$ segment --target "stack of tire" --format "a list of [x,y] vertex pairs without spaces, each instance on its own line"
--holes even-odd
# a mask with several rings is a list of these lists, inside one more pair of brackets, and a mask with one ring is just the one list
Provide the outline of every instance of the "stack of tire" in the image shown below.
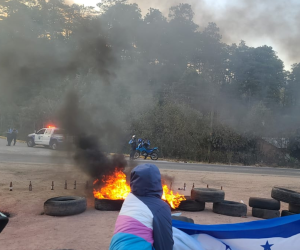
[[284,188],[278,187],[273,187],[272,190],[271,196],[275,199],[289,204],[289,209],[287,210],[282,210],[281,215],[282,217],[291,215],[300,214],[300,193],[295,191]]
[[255,217],[264,219],[268,219],[280,217],[280,201],[273,199],[253,197],[250,197],[249,202],[249,206],[252,207],[252,216]]
[[247,212],[247,206],[244,204],[237,202],[224,200],[225,196],[225,192],[222,190],[215,189],[209,188],[194,188],[191,192],[191,199],[197,201],[197,202],[201,202],[205,205],[206,202],[213,203],[213,212],[215,213],[229,216],[240,217],[246,216]]

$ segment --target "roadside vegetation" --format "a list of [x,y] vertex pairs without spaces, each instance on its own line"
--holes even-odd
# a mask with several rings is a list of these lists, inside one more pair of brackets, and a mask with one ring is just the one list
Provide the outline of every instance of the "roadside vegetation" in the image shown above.
[[163,157],[208,162],[237,163],[247,165],[264,164],[276,166],[298,166],[300,157],[299,105],[300,83],[300,64],[294,64],[288,72],[283,63],[271,46],[249,47],[245,40],[237,44],[227,44],[222,41],[222,35],[216,23],[195,24],[193,10],[189,4],[181,4],[171,7],[167,16],[157,9],[151,9],[143,16],[137,4],[130,4],[125,1],[102,1],[97,8],[75,5],[68,5],[62,0],[9,0],[0,2],[0,131],[4,135],[8,127],[16,127],[20,133],[20,138],[25,139],[27,134],[47,125],[57,123],[57,113],[62,105],[67,92],[74,88],[80,97],[80,104],[99,126],[104,149],[113,152],[127,152],[129,140],[132,134],[150,139],[152,146],[158,146]]

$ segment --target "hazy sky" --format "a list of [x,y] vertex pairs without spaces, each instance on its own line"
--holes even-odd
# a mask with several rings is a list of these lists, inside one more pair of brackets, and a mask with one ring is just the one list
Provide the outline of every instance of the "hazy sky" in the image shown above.
[[[300,62],[300,46],[298,46],[300,39],[300,0],[206,0],[129,0],[129,2],[136,2],[145,14],[150,7],[160,9],[163,13],[167,14],[170,6],[180,3],[188,3],[192,5],[195,13],[195,21],[200,27],[205,27],[208,22],[216,22],[221,31],[223,37],[223,41],[227,43],[239,43],[240,40],[245,40],[248,45],[256,47],[262,45],[272,46],[279,56],[285,63],[286,68],[289,69],[292,64]],[[75,3],[94,6],[101,0],[74,0]]]

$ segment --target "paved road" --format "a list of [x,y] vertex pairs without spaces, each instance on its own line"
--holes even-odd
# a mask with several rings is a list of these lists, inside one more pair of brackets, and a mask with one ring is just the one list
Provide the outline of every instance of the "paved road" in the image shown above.
[[[5,140],[0,139],[0,162],[21,163],[48,163],[46,164],[72,163],[69,157],[67,157],[66,153],[61,151],[54,151],[40,146],[32,148],[28,148],[25,143],[19,143],[15,146],[8,147]],[[164,161],[145,161],[154,163],[161,169],[189,170],[214,172],[237,173],[268,175],[291,176],[295,176],[300,177],[300,170],[294,169],[271,168],[265,167],[232,166],[224,165],[196,164],[180,163],[176,163]],[[137,162],[145,162],[143,159]]]

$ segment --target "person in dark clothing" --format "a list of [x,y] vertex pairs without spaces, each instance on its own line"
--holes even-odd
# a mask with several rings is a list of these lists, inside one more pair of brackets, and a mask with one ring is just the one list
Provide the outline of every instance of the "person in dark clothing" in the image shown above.
[[[150,140],[148,140],[147,138],[143,140],[143,147],[147,150],[148,150],[148,149],[150,145]],[[145,159],[149,156],[148,155],[147,151],[145,151],[146,153],[145,157],[144,155],[144,160],[147,160]]]
[[144,164],[138,166],[132,170],[130,182],[131,192],[126,198],[118,217],[115,226],[114,235],[112,238],[109,250],[127,250],[131,249],[144,250],[172,250],[174,245],[172,227],[171,210],[168,204],[161,199],[163,192],[161,181],[161,175],[159,170],[154,164]]
[[6,133],[7,139],[7,146],[11,146],[11,143],[13,138],[12,137],[12,133],[13,131],[10,127]]
[[15,146],[17,138],[18,130],[14,129],[13,130],[11,136],[12,136],[12,140],[10,141],[14,141],[14,144],[13,145]]
[[134,159],[134,155],[136,151],[137,145],[137,141],[135,135],[133,135],[131,141],[130,139],[129,143],[131,146],[130,155],[130,159],[132,160]]

